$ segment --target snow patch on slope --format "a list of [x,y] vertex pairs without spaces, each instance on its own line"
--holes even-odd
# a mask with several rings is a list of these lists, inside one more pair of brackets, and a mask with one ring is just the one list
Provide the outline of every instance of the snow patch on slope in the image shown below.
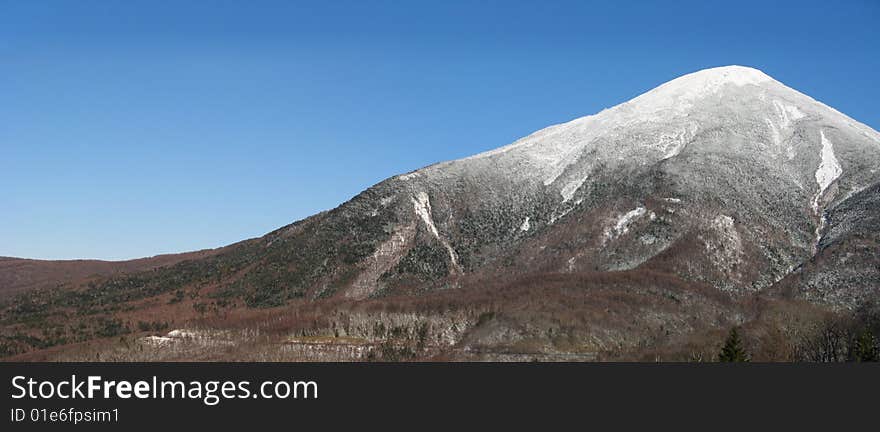
[[770,128],[772,140],[774,145],[778,147],[782,145],[782,139],[780,130],[776,126],[770,118],[765,118],[765,122],[767,123],[769,130]]
[[819,189],[812,202],[812,207],[815,213],[819,213],[820,200],[825,193],[827,189],[842,173],[842,169],[834,153],[833,144],[824,136],[824,131],[820,131],[821,141],[822,145],[821,152],[821,160],[815,176]]
[[[779,100],[773,100],[772,103],[775,113],[775,121],[767,116],[765,120],[771,133],[772,143],[777,152],[780,152],[783,142],[784,134],[790,130],[796,121],[807,116],[796,106],[787,104]],[[785,150],[789,160],[793,159],[795,155],[794,149],[790,144]]]
[[530,218],[527,216],[523,222],[520,227],[520,231],[526,232],[529,231],[530,227],[531,227],[530,222]]
[[786,104],[778,100],[774,100],[773,105],[777,112],[777,113],[781,120],[781,127],[787,128],[791,126],[793,122],[803,118],[806,116],[800,109],[793,105]]
[[644,207],[640,206],[618,217],[613,227],[611,227],[605,231],[605,237],[604,241],[606,242],[619,236],[627,233],[631,222],[645,215],[648,210]]
[[709,255],[716,266],[727,273],[733,275],[738,265],[742,263],[743,249],[742,240],[735,226],[735,222],[733,218],[723,214],[716,217],[710,222],[709,227],[715,235],[708,238],[703,238],[706,250]]
[[819,216],[819,220],[815,230],[815,238],[812,250],[813,254],[817,252],[819,243],[822,237],[822,233],[827,223],[824,211],[820,209],[820,202],[831,184],[839,178],[842,173],[842,169],[835,155],[833,148],[833,143],[825,137],[823,129],[819,131],[822,145],[821,152],[821,160],[816,172],[815,176],[818,186],[818,190],[812,201],[811,205],[814,213]]
[[434,223],[431,213],[430,201],[428,195],[424,192],[419,192],[412,199],[416,214],[420,217],[434,237],[439,239],[439,233]]
[[563,198],[563,202],[567,202],[573,197],[575,192],[581,187],[588,178],[588,174],[584,174],[583,176],[577,179],[573,180],[566,184],[560,192]]
[[827,219],[824,213],[819,216],[819,221],[815,229],[814,234],[815,239],[813,243],[812,250],[812,254],[815,255],[818,251],[818,247],[822,237],[822,233],[827,225]]
[[418,192],[412,199],[415,212],[423,221],[432,235],[444,246],[448,253],[452,264],[453,270],[461,272],[456,252],[440,235],[433,220],[430,201],[427,193],[423,192]]
[[693,125],[686,129],[668,134],[662,134],[660,135],[657,143],[655,144],[659,151],[664,154],[661,160],[665,160],[679,155],[689,141],[695,137],[698,130],[697,125]]

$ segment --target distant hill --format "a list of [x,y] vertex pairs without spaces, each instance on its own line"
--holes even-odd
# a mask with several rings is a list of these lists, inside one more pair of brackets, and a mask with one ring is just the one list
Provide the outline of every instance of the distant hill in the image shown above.
[[5,257],[0,257],[0,298],[8,297],[29,290],[52,288],[62,285],[71,285],[84,279],[143,271],[174,264],[184,260],[203,258],[214,254],[218,250],[204,250],[195,252],[159,255],[152,257],[121,261],[83,260],[39,260]]

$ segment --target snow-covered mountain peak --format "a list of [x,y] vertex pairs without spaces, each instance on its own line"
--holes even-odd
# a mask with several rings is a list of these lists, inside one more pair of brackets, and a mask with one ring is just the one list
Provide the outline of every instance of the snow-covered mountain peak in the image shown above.
[[[726,66],[697,71],[669,81],[633,99],[597,113],[545,128],[505,146],[462,159],[438,164],[400,177],[404,181],[420,176],[452,179],[477,173],[483,176],[498,175],[506,180],[540,184],[555,191],[563,203],[577,203],[577,192],[604,174],[620,170],[642,169],[684,155],[713,158],[712,154],[723,154],[726,159],[735,158],[772,164],[800,189],[813,175],[822,157],[821,130],[831,135],[826,139],[835,143],[838,160],[850,143],[839,135],[855,133],[871,140],[869,147],[880,148],[880,134],[813,99],[783,84],[757,69],[741,66]],[[827,189],[833,181],[819,182]],[[841,159],[840,167],[848,164]]]
[[757,69],[749,67],[735,65],[727,66],[704,69],[699,71],[684,75],[668,82],[658,88],[671,87],[711,87],[729,83],[740,86],[751,84],[759,85],[774,79]]
[[514,160],[514,164],[525,169],[525,174],[543,176],[545,186],[554,182],[568,166],[587,150],[595,148],[599,152],[596,156],[616,159],[639,154],[657,159],[672,157],[700,130],[700,121],[690,115],[705,108],[705,104],[716,106],[719,98],[750,86],[757,91],[747,93],[759,99],[769,90],[774,93],[784,89],[794,92],[757,69],[741,66],[726,66],[697,71],[669,81],[635,98],[600,112],[540,130],[509,145],[464,159],[470,160],[505,154]]
[[776,82],[773,78],[756,69],[742,66],[727,66],[707,69],[685,75],[667,82],[621,105],[629,108],[633,108],[641,114],[663,110],[685,110],[691,108],[696,100],[717,95],[727,86],[742,87],[751,85],[760,86]]

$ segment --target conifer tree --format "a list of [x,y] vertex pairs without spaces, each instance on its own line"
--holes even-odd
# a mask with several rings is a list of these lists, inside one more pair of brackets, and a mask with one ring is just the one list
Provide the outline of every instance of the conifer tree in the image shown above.
[[721,362],[745,362],[749,361],[748,355],[742,345],[742,342],[739,333],[738,328],[734,327],[730,332],[719,354],[718,359]]

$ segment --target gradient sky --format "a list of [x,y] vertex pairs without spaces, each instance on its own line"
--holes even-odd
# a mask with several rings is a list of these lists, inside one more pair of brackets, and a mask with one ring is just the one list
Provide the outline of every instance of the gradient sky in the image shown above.
[[51,259],[82,258],[121,259],[220,246],[264,233],[340,203],[381,179],[430,164],[502,146],[535,130],[614,106],[677,76],[708,67],[737,64],[754,67],[876,129],[880,129],[880,1],[772,1],[579,2],[171,1],[0,1],[0,228],[0,255]]

